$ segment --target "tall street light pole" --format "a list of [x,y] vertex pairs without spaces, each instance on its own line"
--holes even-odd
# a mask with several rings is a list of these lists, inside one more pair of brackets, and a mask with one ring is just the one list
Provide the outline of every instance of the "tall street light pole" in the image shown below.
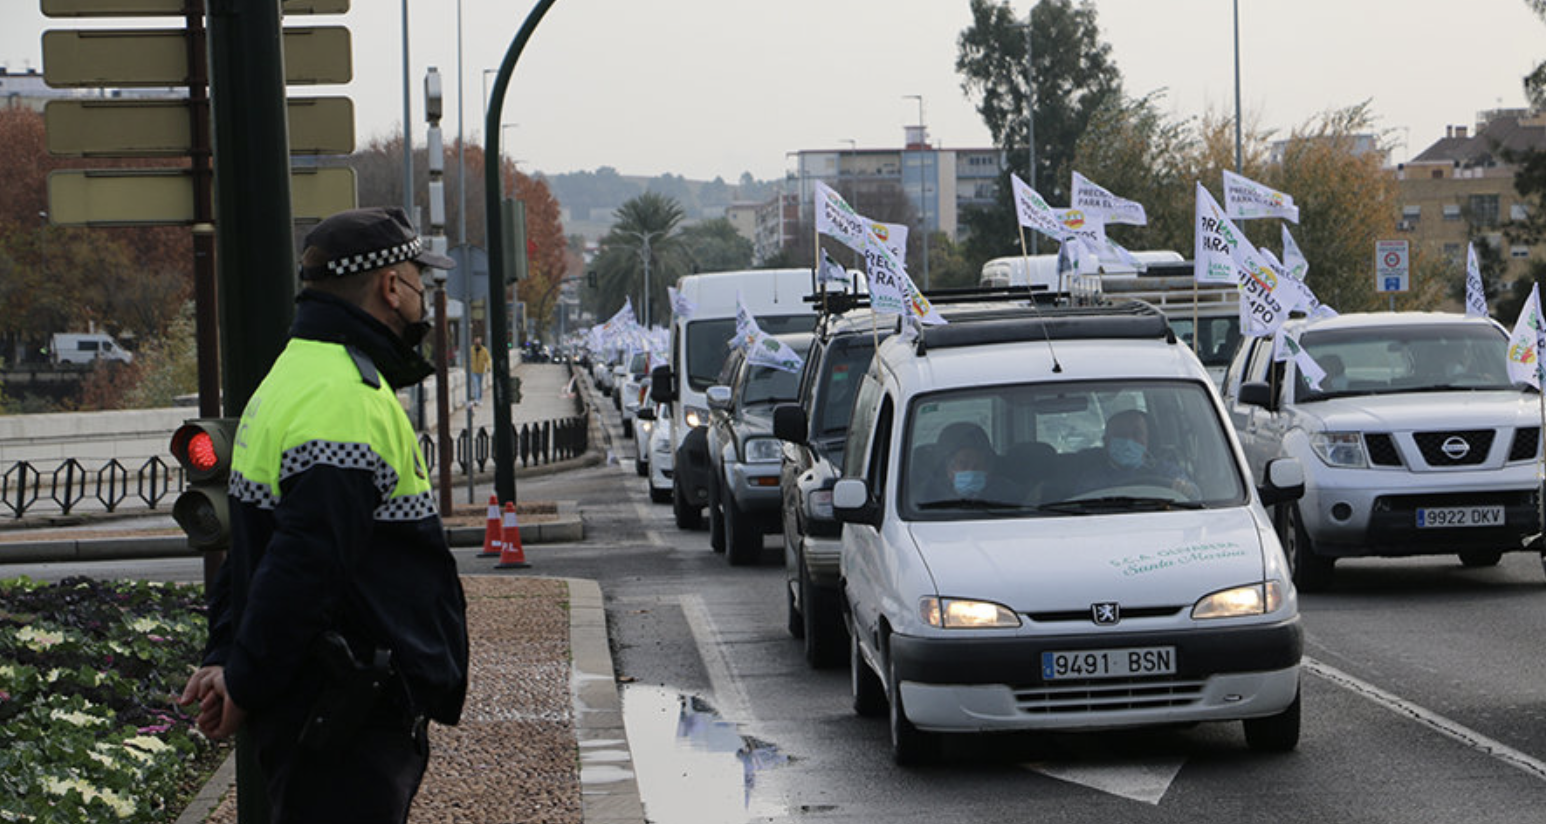
[[1238,0],[1234,0],[1233,5],[1235,101],[1236,173],[1243,173],[1243,152],[1241,108],[1240,60]]
[[409,23],[408,0],[401,1],[402,47],[403,129],[404,179],[403,207],[410,220],[414,219],[415,213],[413,183],[413,168],[411,130],[411,97],[409,47]]
[[644,272],[644,293],[643,304],[644,327],[649,330],[651,322],[651,240],[666,233],[661,231],[647,232],[640,232],[628,230],[618,230],[619,232],[639,239],[642,245],[639,250],[642,259]]
[[[1033,16],[1036,5],[1034,1],[1027,13],[1026,32],[1027,123],[1028,165],[1028,178],[1027,182],[1031,189],[1035,190],[1037,185],[1036,164],[1036,145],[1034,133],[1036,86],[1034,76],[1033,41]],[[1030,238],[1031,242],[1030,252],[1034,255],[1038,253],[1038,232],[1033,231]]]

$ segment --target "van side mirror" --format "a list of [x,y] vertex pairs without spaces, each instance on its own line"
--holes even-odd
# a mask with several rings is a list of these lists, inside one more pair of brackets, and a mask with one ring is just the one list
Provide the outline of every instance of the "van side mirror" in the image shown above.
[[663,365],[654,368],[651,372],[650,400],[659,403],[670,403],[676,400],[676,394],[674,390],[674,379],[669,365]]
[[1266,466],[1263,483],[1257,490],[1264,506],[1271,506],[1276,504],[1300,499],[1305,493],[1305,476],[1302,463],[1296,458],[1280,458],[1270,461]]
[[801,444],[807,442],[809,429],[808,418],[803,407],[796,404],[782,404],[775,406],[773,412],[773,432],[774,436],[784,441],[797,444]]
[[710,409],[724,411],[730,409],[731,399],[731,387],[720,385],[708,387],[705,394],[706,401]]
[[1276,411],[1271,388],[1266,382],[1246,382],[1241,385],[1238,396],[1238,400],[1241,404],[1258,406],[1270,411]]
[[643,421],[655,421],[657,418],[654,407],[642,406],[635,412],[636,419]]
[[834,518],[839,522],[857,524],[878,528],[882,519],[882,511],[880,506],[872,497],[866,483],[862,479],[846,478],[840,480],[834,485],[832,502]]

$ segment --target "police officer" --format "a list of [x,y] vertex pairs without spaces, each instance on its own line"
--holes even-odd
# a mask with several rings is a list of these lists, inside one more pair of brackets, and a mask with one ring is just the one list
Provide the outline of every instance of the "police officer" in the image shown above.
[[432,374],[432,367],[413,349],[426,332],[423,270],[453,267],[453,260],[428,250],[400,208],[368,208],[342,212],[323,221],[308,235],[299,270],[304,283],[288,344],[252,396],[239,422],[230,483],[232,545],[210,596],[210,636],[202,666],[190,679],[181,700],[199,703],[199,728],[219,739],[245,725],[264,775],[274,821],[404,821],[427,766],[426,719],[454,725],[460,717],[467,686],[468,646],[464,597],[413,431],[395,392]]

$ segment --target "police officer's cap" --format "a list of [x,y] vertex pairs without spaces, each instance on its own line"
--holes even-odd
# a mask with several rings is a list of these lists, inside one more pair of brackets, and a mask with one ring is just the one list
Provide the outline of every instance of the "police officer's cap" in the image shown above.
[[425,267],[449,270],[455,267],[455,260],[430,250],[400,207],[371,207],[340,212],[319,223],[307,236],[300,266],[300,277],[308,281],[360,273],[411,260]]

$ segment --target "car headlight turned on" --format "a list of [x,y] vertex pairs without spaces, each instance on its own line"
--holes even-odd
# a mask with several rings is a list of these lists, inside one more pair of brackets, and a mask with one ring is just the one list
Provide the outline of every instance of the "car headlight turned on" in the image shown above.
[[708,410],[699,407],[687,406],[684,410],[684,420],[687,426],[690,428],[706,425],[709,418]]
[[746,463],[765,463],[781,461],[782,455],[781,442],[776,439],[768,438],[752,438],[745,441],[744,447]]
[[1193,606],[1191,617],[1199,620],[1263,615],[1276,611],[1282,604],[1282,584],[1275,580],[1225,590],[1206,595]]
[[1326,432],[1314,434],[1311,438],[1311,447],[1320,458],[1329,466],[1345,468],[1364,468],[1367,464],[1366,457],[1361,435],[1356,432]]
[[925,623],[936,628],[961,629],[1015,628],[1022,624],[1019,618],[1011,609],[996,603],[983,601],[927,596],[919,601],[920,614]]

